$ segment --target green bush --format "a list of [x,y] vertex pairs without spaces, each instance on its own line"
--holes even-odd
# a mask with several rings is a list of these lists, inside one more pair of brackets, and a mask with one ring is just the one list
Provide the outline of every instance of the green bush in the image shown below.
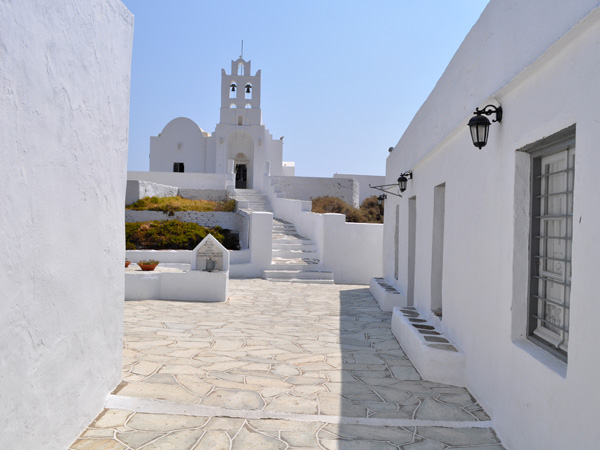
[[201,240],[205,238],[208,234],[212,234],[216,239],[228,249],[233,250],[239,250],[239,240],[237,234],[217,226],[213,228],[204,227],[195,223],[183,222],[176,220],[167,220],[165,221],[134,222],[126,223],[126,248],[131,250],[136,249],[150,249],[159,250],[172,249],[179,250],[184,249],[191,250],[195,248]]
[[373,196],[365,199],[361,205],[360,209],[354,208],[339,198],[328,196],[312,198],[312,212],[319,213],[337,213],[346,215],[346,222],[363,223],[383,223],[383,216],[377,204],[377,197]]

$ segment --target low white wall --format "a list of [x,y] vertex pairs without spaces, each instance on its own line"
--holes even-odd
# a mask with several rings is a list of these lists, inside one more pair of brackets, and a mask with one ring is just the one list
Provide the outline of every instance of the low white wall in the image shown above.
[[179,195],[184,198],[188,199],[197,200],[224,201],[228,200],[228,191],[225,189],[179,189]]
[[125,300],[145,300],[149,299],[191,301],[210,302],[221,302],[226,300],[228,296],[228,285],[229,275],[228,271],[210,272],[195,270],[179,273],[159,272],[129,273],[125,274]]
[[341,214],[323,214],[323,244],[321,261],[324,268],[333,272],[335,283],[346,284],[369,284],[372,277],[381,277],[383,264],[383,224],[359,223],[345,223],[345,216]]
[[[126,258],[135,264],[141,260],[148,260],[150,259],[157,260],[162,264],[188,264],[189,266],[192,256],[192,250],[126,250]],[[250,262],[250,249],[234,251],[229,251],[231,265],[246,263]]]
[[269,212],[251,212],[250,217],[249,244],[250,254],[250,262],[234,264],[233,261],[230,267],[230,278],[240,278],[261,277],[263,270],[270,266],[272,259],[272,228],[273,214]]
[[149,197],[166,197],[177,196],[179,191],[177,187],[139,180],[128,180],[127,182],[126,197],[125,202],[127,206],[142,198]]
[[131,55],[133,34],[133,17],[120,0],[38,0],[33,1],[0,1],[0,86],[0,189],[3,198],[0,213],[0,407],[0,449],[65,450],[102,409],[109,394],[120,383],[122,366],[124,223]]
[[299,234],[312,240],[316,244],[323,269],[333,271],[335,283],[356,284],[369,284],[372,277],[381,277],[383,262],[383,224],[366,224],[346,223],[344,214],[319,214],[311,212],[311,201],[285,199],[275,192],[277,186],[271,186],[267,193],[274,211],[275,216],[289,222],[293,223]]
[[142,180],[177,187],[181,189],[202,189],[227,190],[228,186],[234,185],[234,174],[216,173],[186,173],[164,172],[155,172],[129,171],[127,174],[127,180]]
[[367,198],[373,196],[377,196],[383,193],[376,189],[370,188],[369,185],[381,185],[385,184],[385,175],[378,176],[374,175],[341,174],[335,173],[332,178],[353,179],[358,183],[359,197],[359,205]]
[[272,185],[277,185],[280,192],[285,198],[303,200],[308,200],[319,197],[328,196],[336,197],[355,207],[359,207],[359,194],[358,181],[351,179],[335,178],[305,177],[296,177],[272,176],[268,182]]

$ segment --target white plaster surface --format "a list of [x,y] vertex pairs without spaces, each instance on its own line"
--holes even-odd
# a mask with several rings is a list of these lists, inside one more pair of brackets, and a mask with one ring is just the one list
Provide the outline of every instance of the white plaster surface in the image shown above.
[[187,199],[198,200],[223,201],[227,200],[228,196],[228,191],[225,189],[180,189],[178,194],[182,197]]
[[367,198],[373,196],[377,196],[383,193],[376,189],[370,188],[369,185],[375,186],[385,184],[385,175],[370,175],[348,174],[341,174],[335,173],[332,178],[353,179],[358,183],[359,197],[359,205]]
[[213,302],[221,302],[226,300],[228,295],[229,273],[225,271],[208,272],[195,270],[190,270],[182,273],[160,272],[129,272],[125,274],[125,300],[171,300]]
[[[393,311],[394,307],[407,306],[407,300],[406,296],[393,287],[383,279],[379,278],[371,278],[370,283],[369,290],[378,303],[382,311],[390,312]],[[389,287],[388,289],[380,283],[386,283]]]
[[64,450],[101,410],[107,397],[121,379],[123,312],[124,209],[128,126],[130,68],[134,18],[119,0],[43,0],[35,1],[0,1],[0,155],[0,188],[4,194],[0,219],[0,350],[0,449]]
[[278,187],[278,192],[288,199],[307,200],[314,198],[326,196],[338,197],[350,205],[355,207],[359,207],[359,201],[358,182],[351,178],[346,179],[340,178],[302,177],[281,177],[273,176],[269,178],[270,184]]
[[241,262],[230,265],[230,274],[231,278],[241,278],[260,277],[264,269],[270,266],[272,259],[272,230],[273,214],[269,212],[250,212],[249,241],[250,261],[245,263]]
[[159,171],[148,172],[138,171],[127,171],[127,180],[142,180],[165,185],[177,187],[181,189],[202,189],[227,190],[228,186],[232,186],[234,182],[233,175],[225,173],[177,173],[166,171],[159,172]]
[[413,364],[420,374],[425,380],[464,387],[467,385],[465,375],[466,358],[464,353],[460,351],[450,351],[438,349],[426,345],[423,335],[418,332],[401,312],[397,306],[393,308],[391,329]]
[[[174,264],[190,264],[191,259],[192,250],[127,250],[126,253],[127,259],[136,263],[141,260],[145,260],[152,259],[160,261],[161,263]],[[238,264],[250,262],[250,249],[244,250],[230,251],[230,264]]]
[[165,197],[178,196],[179,190],[177,187],[139,180],[127,180],[126,200],[125,200],[127,206],[142,198],[149,197]]
[[[443,250],[442,331],[465,352],[467,362],[465,374],[468,388],[491,414],[496,429],[508,449],[534,449],[595,448],[600,440],[600,429],[596,426],[600,393],[594,386],[600,369],[600,329],[597,322],[597,291],[600,217],[598,168],[600,164],[599,90],[592,82],[600,72],[600,2],[596,0],[544,1],[492,0],[461,46],[431,94],[387,160],[387,183],[393,182],[399,172],[412,169],[414,175],[402,199],[388,196],[384,230],[384,276],[403,292],[413,289],[415,305],[423,315],[431,314],[431,265],[435,187],[445,182],[445,212]],[[567,365],[526,339],[526,314],[528,298],[529,196],[530,158],[517,150],[576,123],[576,144],[569,356]],[[491,124],[488,145],[479,151],[472,144],[466,125],[474,109],[491,103],[503,105],[503,122]],[[409,203],[411,197],[416,204],[415,275],[414,284],[409,278],[408,243]],[[399,232],[399,279],[394,279],[394,233]],[[396,226],[395,207],[399,207],[400,222]]]

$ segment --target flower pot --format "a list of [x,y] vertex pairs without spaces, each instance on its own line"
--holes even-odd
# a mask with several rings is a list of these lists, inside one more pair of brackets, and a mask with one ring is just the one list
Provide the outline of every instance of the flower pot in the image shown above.
[[125,262],[125,268],[127,268],[129,266],[131,262],[127,260]]
[[143,270],[141,271],[153,271],[158,264],[139,264],[138,262],[138,266]]

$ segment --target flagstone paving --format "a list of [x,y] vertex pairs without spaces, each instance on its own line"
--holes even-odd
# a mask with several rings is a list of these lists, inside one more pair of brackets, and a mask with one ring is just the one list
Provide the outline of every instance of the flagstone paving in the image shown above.
[[166,301],[146,301],[126,302],[123,365],[123,380],[110,397],[104,410],[72,446],[72,450],[93,449],[400,449],[408,450],[477,449],[497,450],[504,449],[492,428],[489,417],[466,389],[422,380],[390,331],[391,314],[381,311],[366,287],[356,286],[280,283],[256,280],[230,280],[230,299],[224,303],[193,303]]

